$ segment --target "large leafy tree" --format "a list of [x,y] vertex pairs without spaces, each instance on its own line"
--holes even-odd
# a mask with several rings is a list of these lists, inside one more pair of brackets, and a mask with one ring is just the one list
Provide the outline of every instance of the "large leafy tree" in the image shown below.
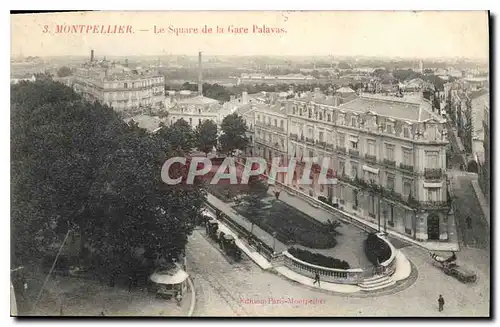
[[181,118],[173,124],[166,128],[162,128],[157,135],[161,140],[166,148],[167,151],[175,153],[175,155],[183,155],[187,154],[191,152],[195,146],[195,135],[193,130],[188,122]]
[[253,179],[249,181],[247,190],[244,194],[238,201],[242,207],[245,214],[249,219],[253,220],[258,218],[262,215],[263,211],[267,204],[263,200],[268,196],[267,192],[269,187],[266,182],[260,179]]
[[207,154],[215,147],[217,146],[218,134],[218,129],[216,124],[211,120],[205,120],[195,128],[195,144],[198,149],[199,150]]
[[90,104],[84,101],[64,85],[48,80],[38,80],[34,83],[24,82],[11,87],[12,206],[12,216],[13,266],[36,257],[45,245],[50,245],[70,228],[82,236],[82,244],[94,249],[97,256],[105,261],[104,268],[115,272],[125,266],[133,268],[131,253],[135,248],[144,248],[151,258],[172,258],[178,255],[184,247],[192,227],[191,220],[200,214],[204,198],[204,190],[196,186],[188,190],[162,187],[160,176],[162,164],[167,156],[179,146],[177,138],[160,138],[152,137],[134,123],[125,124],[112,109],[98,103]]
[[247,129],[245,122],[242,117],[235,113],[234,113],[225,117],[222,122],[221,127],[223,134],[219,138],[220,147],[222,152],[229,155],[233,155],[235,150],[239,150],[243,151],[249,144],[249,140],[246,135]]

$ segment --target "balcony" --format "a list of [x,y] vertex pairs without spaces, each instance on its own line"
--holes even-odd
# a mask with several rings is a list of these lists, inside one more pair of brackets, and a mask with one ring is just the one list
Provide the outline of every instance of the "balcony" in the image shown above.
[[443,175],[443,172],[441,168],[425,168],[424,173],[424,177],[427,179],[441,179]]
[[329,150],[333,151],[335,148],[336,147],[332,144],[326,144],[326,145],[325,149],[328,150]]
[[384,161],[383,161],[386,166],[395,167],[396,167],[396,162],[393,160],[388,159],[384,159]]
[[350,155],[355,157],[359,157],[359,150],[355,149],[349,149],[349,153]]
[[341,147],[337,146],[336,148],[337,152],[344,154],[346,154],[346,152],[347,152],[345,147]]
[[438,209],[445,208],[449,207],[449,202],[447,201],[421,201],[420,203],[420,207],[426,209],[431,209],[433,208]]
[[412,172],[414,171],[414,167],[412,165],[408,165],[406,164],[400,163],[400,166],[399,164],[400,169],[407,171]]
[[365,160],[368,162],[372,163],[376,163],[377,161],[376,155],[365,154]]
[[316,145],[318,148],[325,149],[327,145],[326,142],[322,141],[320,141],[316,143]]
[[290,133],[289,138],[292,140],[298,141],[298,134]]
[[314,138],[312,138],[306,137],[306,144],[313,145],[315,144],[315,142]]

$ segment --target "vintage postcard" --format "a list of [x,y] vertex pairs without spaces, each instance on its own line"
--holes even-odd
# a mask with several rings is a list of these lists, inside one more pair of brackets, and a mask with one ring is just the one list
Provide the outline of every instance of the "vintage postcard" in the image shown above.
[[61,316],[314,317],[490,317],[490,130],[489,13],[485,11],[444,12],[318,11],[102,12],[11,14],[11,316]]

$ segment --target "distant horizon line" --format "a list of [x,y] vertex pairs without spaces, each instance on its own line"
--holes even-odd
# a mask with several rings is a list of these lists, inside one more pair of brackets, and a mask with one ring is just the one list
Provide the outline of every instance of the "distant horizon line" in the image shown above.
[[[488,62],[490,58],[455,56],[445,57],[441,56],[431,57],[415,57],[393,56],[384,56],[348,55],[331,55],[327,54],[311,55],[301,55],[265,54],[245,55],[247,54],[218,54],[212,53],[208,54],[202,50],[204,57],[256,57],[293,58],[316,58],[320,57],[325,59],[329,57],[342,59],[349,58],[374,59],[386,59],[410,60],[414,61],[423,60],[453,60],[462,59],[478,61],[484,61]],[[190,58],[198,58],[198,54],[174,53],[165,53],[137,55],[137,54],[132,55],[100,54],[97,52],[95,57],[115,57],[122,58],[145,57],[157,57],[184,56]],[[33,55],[17,54],[15,55],[11,54],[11,59],[31,57],[45,58],[58,57],[90,57],[90,49],[88,54],[72,54],[50,55]]]

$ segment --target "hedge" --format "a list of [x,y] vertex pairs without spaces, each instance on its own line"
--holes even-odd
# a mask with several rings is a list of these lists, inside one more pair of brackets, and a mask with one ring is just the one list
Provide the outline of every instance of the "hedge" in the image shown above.
[[365,253],[368,259],[373,265],[377,265],[389,259],[392,253],[390,248],[388,244],[384,241],[377,237],[375,233],[370,233],[367,238],[364,242],[364,247]]
[[328,268],[342,269],[347,270],[345,269],[350,269],[350,265],[345,261],[334,258],[317,253],[313,253],[307,250],[303,250],[298,248],[293,247],[288,249],[288,253],[289,253],[296,258],[300,260],[311,264]]

